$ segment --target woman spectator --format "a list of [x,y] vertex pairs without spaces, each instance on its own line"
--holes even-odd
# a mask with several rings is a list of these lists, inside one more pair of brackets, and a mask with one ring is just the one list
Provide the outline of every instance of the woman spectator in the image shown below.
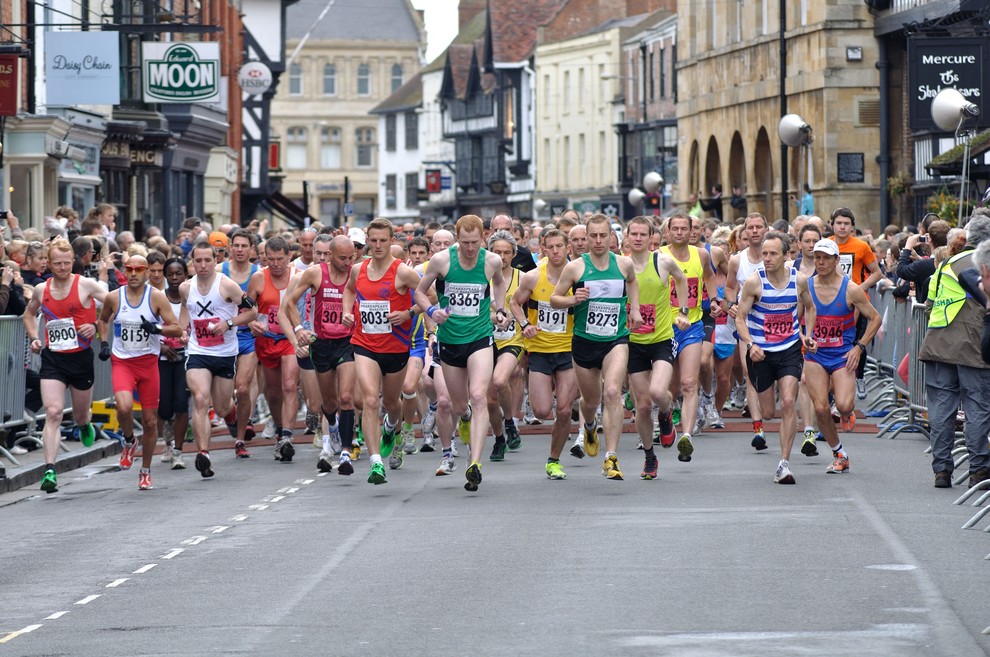
[[35,241],[28,243],[24,261],[21,266],[21,274],[25,284],[31,288],[51,277],[51,273],[48,270],[48,254],[47,249],[43,243],[39,241]]

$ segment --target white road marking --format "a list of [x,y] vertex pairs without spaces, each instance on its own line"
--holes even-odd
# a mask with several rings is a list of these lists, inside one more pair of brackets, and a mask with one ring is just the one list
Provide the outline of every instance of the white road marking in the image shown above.
[[910,564],[877,564],[865,566],[866,569],[870,569],[886,571],[908,571],[915,570],[917,566]]
[[180,542],[184,545],[192,546],[197,545],[209,538],[205,536],[196,536],[182,541]]
[[297,487],[286,487],[281,489],[280,489],[276,492],[278,493],[291,494],[296,492],[300,489]]
[[5,643],[15,638],[20,635],[29,633],[43,626],[40,624],[33,624],[35,625],[30,625],[20,630],[8,633],[7,635],[0,639],[0,644]]
[[105,588],[115,588],[119,586],[131,578],[121,578],[107,584]]
[[248,517],[248,516],[244,514],[240,514],[234,516],[230,518],[231,521],[240,522],[245,521]]
[[136,570],[133,574],[144,574],[152,569],[157,566],[156,562],[151,564],[147,564]]
[[56,620],[69,613],[68,611],[58,611],[60,612],[56,612],[45,618],[45,620]]
[[250,505],[248,508],[252,510],[258,510],[258,511],[267,509],[269,505],[265,504],[253,504],[255,505]]
[[75,603],[77,605],[85,605],[100,597],[100,594],[95,594],[86,597],[80,600]]
[[318,477],[324,477],[328,475],[330,473],[325,472],[315,475]]
[[174,548],[159,558],[166,560],[169,560],[175,557],[184,552],[184,548]]
[[229,526],[216,526],[212,528],[210,529],[212,529],[211,533],[216,534],[222,533],[223,532],[230,528]]
[[293,482],[298,484],[307,485],[313,483],[314,479],[300,479]]
[[283,495],[275,495],[273,496],[269,496],[263,499],[264,502],[272,503],[276,503],[280,501],[286,497]]

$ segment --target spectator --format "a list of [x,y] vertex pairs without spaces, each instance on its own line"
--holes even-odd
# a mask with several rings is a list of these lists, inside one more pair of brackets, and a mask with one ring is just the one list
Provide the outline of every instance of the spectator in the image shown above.
[[732,188],[732,194],[730,200],[730,205],[733,209],[733,220],[738,218],[747,216],[748,212],[748,203],[741,186],[737,185]]
[[20,269],[14,261],[6,260],[0,273],[0,315],[23,315],[27,304],[24,297],[23,280],[20,274]]
[[804,183],[803,187],[804,191],[803,196],[799,200],[795,198],[794,194],[790,194],[790,199],[796,203],[798,214],[806,215],[810,216],[815,214],[815,207],[814,198],[811,192],[810,184]]
[[44,244],[38,241],[29,242],[25,255],[25,260],[21,267],[21,274],[26,286],[32,287],[46,280],[51,277],[48,267],[48,256],[47,249]]
[[969,452],[970,476],[969,487],[990,478],[990,451],[987,440],[990,429],[990,365],[983,360],[980,347],[987,300],[979,284],[980,271],[973,258],[975,248],[990,239],[990,218],[974,217],[967,226],[967,242],[962,252],[950,257],[937,270],[931,288],[929,325],[918,358],[925,366],[925,379],[935,482],[937,488],[951,488],[954,463],[952,452],[957,411],[961,405],[966,417],[964,432],[966,445]]
[[[950,227],[945,221],[937,220],[929,224],[927,235],[910,235],[901,250],[896,272],[899,278],[915,284],[915,298],[920,303],[924,303],[928,297],[929,280],[936,270],[936,263],[931,257],[927,257],[930,251],[946,245],[947,237]],[[927,245],[930,250],[922,248]]]
[[81,225],[79,219],[78,211],[69,206],[61,206],[55,210],[54,216],[61,227],[67,231],[72,230],[79,230]]
[[135,243],[135,235],[130,231],[123,231],[118,233],[115,240],[117,244],[118,248],[121,252],[126,252],[131,245]]
[[[711,199],[704,200],[700,198],[702,195],[700,190],[698,196],[701,209],[705,211],[712,212],[718,223],[722,223],[723,219],[723,209],[722,186],[720,183],[716,183],[711,189],[712,195]],[[700,215],[695,215],[700,217]]]

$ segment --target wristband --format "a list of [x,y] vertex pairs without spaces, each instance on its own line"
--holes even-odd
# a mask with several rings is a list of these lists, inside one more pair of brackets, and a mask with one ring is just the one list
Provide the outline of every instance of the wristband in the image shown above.
[[428,317],[432,318],[434,313],[439,309],[439,306],[435,305],[431,305],[427,310],[426,313]]
[[862,352],[864,355],[866,352],[866,347],[860,342],[858,341],[854,343],[854,346],[858,347]]
[[297,333],[304,328],[302,324],[298,324],[300,325],[295,326],[293,330],[294,333]]

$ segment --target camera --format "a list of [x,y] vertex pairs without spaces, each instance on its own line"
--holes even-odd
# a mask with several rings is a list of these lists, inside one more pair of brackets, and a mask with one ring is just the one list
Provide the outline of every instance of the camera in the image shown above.
[[927,243],[928,241],[928,236],[926,235],[920,235],[918,239],[919,243]]
[[7,220],[9,215],[9,211],[5,210],[0,210],[0,220]]

